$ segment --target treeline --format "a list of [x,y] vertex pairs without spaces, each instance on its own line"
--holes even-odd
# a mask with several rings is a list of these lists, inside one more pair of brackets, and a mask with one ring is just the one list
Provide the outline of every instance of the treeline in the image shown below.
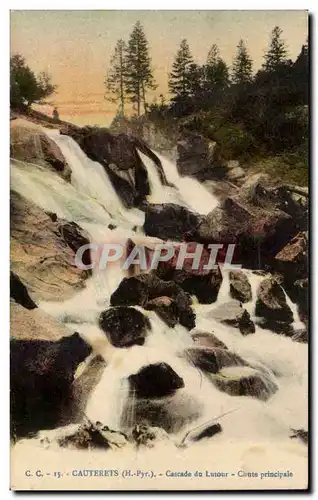
[[150,120],[165,121],[177,120],[178,126],[204,134],[225,145],[229,155],[240,155],[245,152],[262,151],[276,154],[291,148],[307,150],[308,125],[307,116],[309,74],[308,41],[304,43],[295,62],[288,58],[288,49],[283,39],[282,30],[277,26],[271,31],[268,48],[265,53],[262,67],[255,73],[253,69],[254,64],[244,39],[239,40],[234,58],[231,66],[226,64],[217,45],[213,44],[208,52],[205,64],[200,65],[195,62],[187,40],[183,39],[177,52],[168,79],[170,99],[162,95],[151,104],[147,105],[146,95],[148,90],[155,88],[148,43],[141,24],[137,22],[127,44],[122,40],[118,41],[106,82],[107,97],[120,104],[118,119],[125,114],[125,102],[133,102],[135,106],[135,113],[137,117],[143,112]]

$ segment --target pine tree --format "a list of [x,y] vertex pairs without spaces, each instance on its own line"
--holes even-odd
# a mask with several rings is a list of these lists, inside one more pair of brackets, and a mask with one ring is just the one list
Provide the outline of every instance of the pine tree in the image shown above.
[[241,38],[237,46],[237,53],[235,57],[233,62],[232,75],[232,79],[234,83],[239,84],[245,84],[251,82],[252,78],[252,67],[253,65],[252,60],[249,55],[246,47],[244,42]]
[[192,87],[193,77],[195,70],[194,63],[187,40],[183,39],[180,44],[180,47],[177,53],[173,64],[171,73],[169,75],[169,79],[168,83],[170,92],[176,97],[185,97],[189,96],[192,92]]
[[213,44],[208,54],[206,65],[204,67],[204,87],[206,91],[217,90],[222,90],[229,85],[229,71],[227,66],[223,59],[220,57],[220,53],[217,45]]
[[146,96],[146,90],[156,88],[154,81],[151,65],[151,61],[148,49],[148,42],[144,33],[141,23],[138,21],[135,25],[129,39],[126,55],[126,74],[127,78],[126,83],[127,94],[129,95],[130,99],[137,107],[137,115],[140,116],[141,104],[143,102],[145,113],[147,109]]
[[119,101],[120,105],[120,115],[124,116],[125,105],[126,95],[126,46],[125,42],[121,38],[117,42],[113,55],[110,62],[110,68],[106,79],[104,83],[106,88],[106,99],[110,101],[115,103]]
[[271,31],[271,38],[268,52],[264,56],[265,61],[263,65],[264,69],[269,72],[273,72],[277,70],[286,60],[287,53],[287,49],[285,43],[281,38],[282,33],[282,29],[277,26]]

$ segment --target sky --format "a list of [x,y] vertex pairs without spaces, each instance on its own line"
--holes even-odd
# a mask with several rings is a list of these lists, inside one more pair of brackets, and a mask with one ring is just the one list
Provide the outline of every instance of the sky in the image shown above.
[[283,29],[283,36],[288,48],[288,57],[295,60],[307,36],[308,18],[306,11],[146,11],[26,11],[11,11],[11,53],[21,53],[25,58],[27,63],[36,74],[46,70],[52,77],[52,82],[58,86],[58,92],[49,99],[58,109],[60,118],[81,125],[109,125],[116,113],[116,105],[112,104],[104,98],[104,81],[116,42],[119,38],[128,39],[135,23],[139,20],[142,24],[149,43],[149,48],[157,89],[148,94],[147,99],[150,104],[162,92],[165,96],[168,92],[168,76],[176,53],[182,39],[187,38],[194,60],[200,64],[205,62],[209,49],[214,43],[218,45],[223,59],[231,66],[239,39],[243,37],[254,63],[253,70],[257,72],[263,61],[263,57],[268,47],[270,32],[276,24]]

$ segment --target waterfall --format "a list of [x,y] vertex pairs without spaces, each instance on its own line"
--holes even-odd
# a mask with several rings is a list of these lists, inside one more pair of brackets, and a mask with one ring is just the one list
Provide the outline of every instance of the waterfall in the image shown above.
[[[208,315],[212,308],[230,300],[227,270],[222,270],[224,280],[215,305],[192,304],[196,315],[196,329],[215,334],[231,351],[248,362],[248,366],[229,369],[222,373],[223,378],[259,371],[261,377],[279,390],[266,402],[247,396],[232,396],[218,389],[213,381],[213,375],[206,376],[191,364],[182,352],[193,344],[190,333],[180,325],[170,328],[154,312],[138,308],[149,318],[151,326],[144,345],[127,348],[116,348],[111,346],[106,336],[98,327],[98,316],[109,304],[110,295],[126,275],[119,263],[102,270],[95,269],[85,289],[71,299],[62,303],[44,302],[39,305],[68,327],[79,332],[93,347],[95,353],[103,356],[107,364],[101,379],[91,394],[85,412],[90,420],[98,420],[115,429],[120,429],[126,411],[125,426],[132,426],[139,404],[129,390],[128,377],[150,363],[166,362],[183,378],[185,386],[167,399],[163,399],[153,411],[155,416],[162,411],[167,412],[172,438],[180,442],[187,429],[227,414],[220,420],[223,432],[212,439],[203,441],[198,445],[209,458],[209,466],[219,467],[220,456],[226,456],[225,467],[229,467],[229,461],[244,467],[246,455],[256,449],[261,457],[266,456],[274,468],[276,456],[280,457],[285,466],[293,452],[293,457],[299,457],[302,452],[297,443],[290,445],[289,433],[291,428],[307,428],[307,345],[293,342],[290,338],[256,327],[255,334],[244,336],[235,328],[216,321]],[[76,222],[89,233],[92,242],[115,242],[125,244],[128,238],[149,241],[141,232],[137,235],[132,229],[134,222],[142,223],[142,214],[124,208],[101,164],[90,160],[71,138],[51,132],[47,132],[61,149],[72,170],[72,184],[67,183],[55,173],[37,165],[11,161],[11,184],[13,188],[45,209],[55,212],[60,216]],[[158,154],[167,178],[175,187],[163,186],[154,163],[143,154],[139,153],[148,173],[151,189],[149,201],[181,203],[205,215],[216,206],[217,200],[197,180],[179,176],[175,164]],[[253,317],[255,311],[256,291],[263,276],[258,276],[247,270],[242,270],[251,281],[253,300],[244,306]],[[197,457],[199,448],[185,450],[185,456]],[[110,221],[119,226],[112,231],[107,227]],[[299,322],[297,310],[293,305],[294,321]],[[155,447],[146,453],[157,453]],[[290,300],[286,294],[286,300],[291,307]]]
[[175,164],[155,151],[152,152],[160,159],[164,172],[169,183],[175,186],[164,186],[161,181],[157,168],[153,160],[139,151],[138,153],[143,162],[147,170],[151,193],[148,199],[151,203],[175,203],[187,207],[191,210],[203,214],[207,214],[217,206],[218,200],[202,186],[199,181],[189,177],[183,177],[179,175]]
[[72,184],[78,192],[86,193],[90,198],[94,199],[112,215],[115,220],[128,221],[133,225],[142,225],[143,221],[143,214],[139,211],[135,209],[129,210],[125,209],[105,170],[101,164],[90,159],[73,139],[69,136],[60,134],[59,131],[48,129],[44,131],[57,145],[61,150],[63,155],[70,166],[72,171],[71,180]]
[[180,176],[175,163],[154,151],[154,152],[160,160],[167,179],[168,181],[176,186],[183,200],[192,210],[204,215],[212,211],[218,204],[218,199],[212,194],[197,180],[187,176]]

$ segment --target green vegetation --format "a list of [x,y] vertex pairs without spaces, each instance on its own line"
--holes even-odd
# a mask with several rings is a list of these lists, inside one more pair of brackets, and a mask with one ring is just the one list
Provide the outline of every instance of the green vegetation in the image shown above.
[[[183,39],[176,54],[168,82],[171,95],[170,101],[166,102],[163,96],[146,108],[146,115],[129,120],[135,130],[145,122],[152,123],[159,129],[176,137],[179,133],[188,132],[199,133],[217,142],[224,159],[237,159],[247,168],[259,167],[272,175],[303,184],[308,182],[308,102],[309,70],[308,41],[304,44],[295,62],[287,58],[288,50],[282,38],[282,30],[276,25],[271,33],[268,49],[264,57],[264,64],[256,74],[252,73],[253,63],[245,42],[241,39],[238,44],[232,68],[229,68],[221,57],[218,47],[214,43],[208,53],[206,63],[201,66],[195,63],[187,40]],[[117,117],[115,128],[120,130],[120,121]]]
[[127,99],[134,104],[137,116],[141,115],[141,104],[147,113],[147,105],[146,96],[147,90],[156,88],[151,67],[151,60],[149,56],[148,43],[141,24],[138,20],[134,27],[127,44],[121,39],[117,41],[114,54],[111,59],[109,71],[105,81],[106,91],[106,99],[119,103],[119,108],[118,115],[122,117],[125,116],[125,103]]
[[43,72],[36,77],[34,73],[27,65],[24,58],[18,54],[14,54],[10,60],[10,104],[12,109],[27,109],[34,103],[43,103],[43,100],[53,94],[56,90],[56,86],[51,83],[51,78],[47,73]]

